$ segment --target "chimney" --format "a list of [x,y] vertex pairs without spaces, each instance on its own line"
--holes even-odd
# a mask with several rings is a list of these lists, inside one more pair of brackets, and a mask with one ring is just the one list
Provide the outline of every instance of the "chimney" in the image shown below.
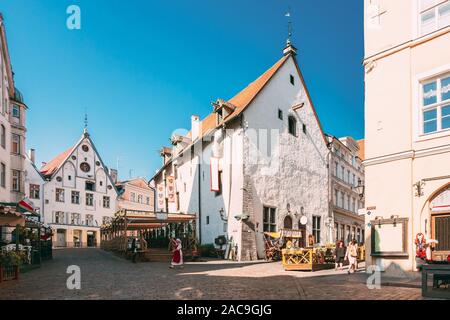
[[199,138],[200,132],[200,120],[198,116],[194,115],[192,115],[191,118],[191,135],[192,141],[194,141]]
[[109,169],[108,171],[113,183],[116,184],[118,179],[118,171],[115,169]]
[[28,153],[28,156],[32,163],[35,164],[35,149],[30,149]]

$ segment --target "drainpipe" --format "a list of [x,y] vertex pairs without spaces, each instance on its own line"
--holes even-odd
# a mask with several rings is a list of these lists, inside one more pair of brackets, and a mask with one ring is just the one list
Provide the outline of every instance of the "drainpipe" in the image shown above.
[[199,232],[198,236],[199,242],[199,244],[202,244],[201,240],[202,238],[201,234],[202,236],[201,230],[202,232],[201,225],[202,221],[201,219],[202,215],[201,204],[201,165],[200,158],[199,156],[198,171],[198,212],[199,226],[198,230]]

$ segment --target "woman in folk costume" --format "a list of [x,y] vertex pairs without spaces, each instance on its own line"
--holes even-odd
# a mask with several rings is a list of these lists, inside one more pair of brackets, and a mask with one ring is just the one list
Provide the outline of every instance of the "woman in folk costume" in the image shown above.
[[173,243],[173,249],[172,251],[173,255],[170,268],[174,268],[174,266],[179,266],[182,268],[183,263],[183,259],[182,248],[181,240],[177,238],[174,242],[172,239]]

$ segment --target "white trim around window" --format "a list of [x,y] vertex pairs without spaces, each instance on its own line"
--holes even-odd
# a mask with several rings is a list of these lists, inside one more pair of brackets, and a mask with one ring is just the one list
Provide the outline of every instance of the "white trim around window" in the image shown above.
[[[449,109],[443,107],[446,107],[450,105],[450,99],[442,100],[442,84],[441,80],[446,79],[450,77],[450,64],[447,65],[442,66],[428,72],[420,74],[413,78],[413,104],[412,102],[413,110],[413,140],[415,142],[438,138],[446,136],[450,136],[450,128],[442,128],[443,122],[446,117],[442,112]],[[430,85],[436,80],[436,101],[429,102],[429,104],[425,104],[424,102],[423,85],[429,85],[430,90],[435,88]],[[435,115],[436,122],[434,122],[433,112],[430,112],[426,115],[429,123],[436,124],[436,130],[431,132],[424,132],[424,111],[436,110]]]
[[450,25],[450,0],[417,0],[416,3],[415,12],[417,12],[417,36],[424,36],[446,27]]

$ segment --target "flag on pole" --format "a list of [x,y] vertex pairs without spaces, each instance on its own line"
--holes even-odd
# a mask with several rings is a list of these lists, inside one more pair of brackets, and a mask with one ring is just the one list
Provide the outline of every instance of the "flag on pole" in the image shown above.
[[19,208],[24,211],[27,212],[31,213],[33,215],[41,216],[36,212],[34,207],[29,199],[25,198],[19,202],[18,205]]

